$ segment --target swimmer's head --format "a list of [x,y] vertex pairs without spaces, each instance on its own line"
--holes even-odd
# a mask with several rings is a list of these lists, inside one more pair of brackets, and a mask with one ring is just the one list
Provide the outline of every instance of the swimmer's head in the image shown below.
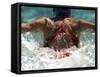
[[63,18],[68,17],[70,16],[70,12],[71,12],[69,8],[53,8],[53,11],[55,15],[55,17],[59,18]]

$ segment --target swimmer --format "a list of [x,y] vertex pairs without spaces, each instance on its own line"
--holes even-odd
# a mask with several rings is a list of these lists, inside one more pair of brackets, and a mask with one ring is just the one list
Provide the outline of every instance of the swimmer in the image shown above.
[[[37,19],[34,19],[31,21],[27,23],[22,23],[21,26],[22,32],[31,31],[42,31],[44,35],[45,40],[44,43],[44,47],[46,47],[53,48],[56,52],[57,50],[60,51],[64,48],[68,49],[69,48],[73,46],[79,47],[79,36],[81,32],[80,30],[81,28],[84,29],[88,28],[89,29],[96,31],[95,30],[95,24],[88,21],[82,19],[78,20],[71,18],[66,18],[62,20],[52,21],[51,19],[47,18],[41,18]],[[86,27],[87,28],[83,28],[80,26]],[[68,55],[67,53],[66,55]]]
[[[57,19],[55,18],[51,19],[53,18],[48,18],[46,17],[34,19],[31,21],[26,23],[22,23],[21,26],[22,32],[33,31],[42,31],[44,35],[45,40],[44,43],[44,47],[48,47],[54,49],[55,51],[59,51],[59,53],[63,52],[63,49],[67,49],[73,46],[76,46],[77,48],[81,47],[79,45],[80,41],[79,39],[80,33],[83,31],[81,30],[85,31],[86,29],[90,29],[94,31],[95,31],[95,24],[86,20],[80,19],[79,20],[77,19],[71,18],[73,17],[67,17],[69,16],[65,17],[67,16],[63,14],[65,13],[62,14],[58,16],[57,15]],[[69,53],[66,53],[67,56],[68,55]],[[66,12],[65,10],[64,12]],[[65,51],[67,52],[67,50]]]

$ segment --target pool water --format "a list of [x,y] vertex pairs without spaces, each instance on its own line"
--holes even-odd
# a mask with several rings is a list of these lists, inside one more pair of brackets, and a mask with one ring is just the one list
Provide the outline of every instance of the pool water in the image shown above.
[[[95,65],[95,33],[90,31],[85,32],[81,33],[80,40],[80,48],[72,47],[69,49],[72,54],[71,56],[60,59],[56,58],[56,60],[53,55],[54,50],[50,49],[51,48],[46,48],[42,47],[44,43],[43,44],[44,39],[43,34],[44,33],[36,31],[34,32],[30,32],[22,33],[21,36],[21,44],[22,46],[21,51],[22,49],[21,54],[21,70],[34,70],[47,69],[64,68],[68,68],[85,67],[94,67]],[[40,7],[42,8],[34,7],[26,7],[24,6],[20,9],[22,10],[21,13],[21,18],[22,20],[20,21],[24,22],[32,20],[34,18],[40,18],[45,16],[46,17],[54,17],[54,15],[52,11],[54,9],[50,8],[44,8]],[[93,10],[83,10],[75,9],[71,9],[71,16],[77,19],[79,19],[81,18],[95,23],[95,11]]]

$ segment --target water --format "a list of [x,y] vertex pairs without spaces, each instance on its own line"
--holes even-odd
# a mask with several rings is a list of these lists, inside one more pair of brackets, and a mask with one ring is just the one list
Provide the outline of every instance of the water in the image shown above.
[[[69,49],[72,54],[70,57],[66,57],[61,59],[55,59],[53,55],[54,51],[52,49],[48,48],[46,48],[42,47],[44,38],[42,32],[30,32],[22,33],[21,36],[22,47],[21,50],[22,48],[21,63],[21,70],[31,70],[48,69],[63,68],[67,68],[84,67],[88,67],[95,66],[95,33],[88,31],[87,32],[83,32],[80,37],[80,42],[81,48],[72,47]],[[39,8],[33,7],[35,8],[31,7],[22,7],[22,21],[29,21],[33,18],[37,18],[45,16],[48,17],[52,17],[54,16],[52,12],[52,8]],[[71,12],[71,16],[72,16],[77,19],[82,18],[88,20],[92,22],[96,22],[94,21],[95,19],[95,13],[92,9],[92,11],[88,10],[78,10],[78,9],[76,10],[72,9]]]

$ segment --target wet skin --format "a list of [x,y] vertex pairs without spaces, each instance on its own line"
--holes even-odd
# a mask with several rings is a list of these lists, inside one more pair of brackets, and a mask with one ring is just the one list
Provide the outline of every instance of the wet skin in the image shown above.
[[[63,49],[67,49],[73,46],[79,47],[79,36],[81,32],[80,29],[82,28],[79,26],[84,26],[85,28],[83,29],[91,29],[95,31],[95,27],[94,23],[92,23],[88,21],[82,19],[78,20],[71,18],[65,18],[61,20],[58,20],[54,21],[48,18],[47,18],[43,17],[45,18],[34,19],[30,22],[26,23],[22,23],[21,28],[22,28],[22,32],[33,31],[37,31],[35,30],[40,31],[42,31],[44,35],[45,40],[44,43],[44,47],[47,47],[52,48],[56,51],[59,51],[59,53],[63,52]],[[68,55],[68,53],[65,54]]]

